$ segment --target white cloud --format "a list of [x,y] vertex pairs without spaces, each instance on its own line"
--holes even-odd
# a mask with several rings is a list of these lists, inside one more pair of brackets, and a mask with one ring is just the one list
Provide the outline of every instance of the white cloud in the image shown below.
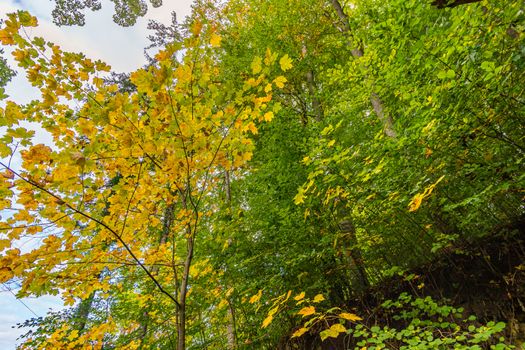
[[[57,311],[63,308],[62,304],[58,298],[51,296],[46,296],[38,298],[25,298],[20,301],[15,298],[9,291],[0,291],[0,349],[5,350],[15,349],[15,345],[18,337],[29,330],[26,328],[17,328],[17,323],[21,323],[28,319],[36,316],[44,316],[51,309]],[[36,314],[33,314],[26,306],[30,308]]]

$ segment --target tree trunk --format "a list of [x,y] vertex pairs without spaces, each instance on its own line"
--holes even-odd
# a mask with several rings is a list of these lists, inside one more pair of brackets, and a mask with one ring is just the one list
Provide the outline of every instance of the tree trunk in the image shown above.
[[237,348],[236,343],[237,342],[236,335],[236,323],[235,312],[233,308],[233,306],[229,300],[228,301],[228,310],[229,322],[227,328],[228,349],[232,350]]
[[193,231],[189,224],[186,233],[188,235],[187,242],[187,253],[186,258],[184,264],[184,269],[180,288],[178,318],[178,339],[177,350],[185,350],[186,322],[186,301],[188,285],[190,274],[190,269],[193,257],[194,247],[194,235],[198,221],[198,215],[194,224],[195,226]]
[[344,247],[345,252],[345,256],[350,259],[355,267],[360,285],[363,290],[369,287],[370,285],[364,265],[364,262],[361,250],[357,246],[358,243],[354,225],[349,219],[345,219],[339,223],[339,228],[341,232],[345,237],[344,241],[346,246],[347,241],[350,245]]
[[[167,242],[174,218],[174,214],[175,204],[173,203],[168,205],[164,211],[163,222],[163,228],[159,238],[159,243],[158,247]],[[141,344],[139,349],[142,349],[147,334],[150,321],[149,312],[151,307],[144,307],[143,312],[144,319],[142,322],[140,334],[140,340]],[[158,274],[160,267],[158,265],[151,267],[151,272],[152,276],[156,276]]]
[[[236,324],[235,311],[232,304],[227,296],[228,304],[228,314],[229,318],[227,327],[227,331],[228,349],[236,349],[237,345]],[[226,202],[228,209],[231,215],[232,207],[231,184],[230,174],[229,170],[225,170],[225,184]],[[227,287],[224,289],[227,290]]]
[[320,101],[316,93],[315,83],[314,78],[314,74],[312,70],[309,70],[306,74],[307,82],[310,96],[311,96],[312,101],[312,105],[315,116],[317,122],[320,122],[323,118],[323,112]]
[[84,330],[87,323],[87,320],[91,311],[92,305],[95,295],[95,293],[91,293],[89,297],[87,299],[83,300],[80,302],[75,316],[76,316],[77,321],[74,323],[76,323],[76,327],[75,328],[80,332],[78,333],[82,335]]
[[[372,92],[370,98],[371,103],[374,111],[377,116],[382,122],[385,135],[391,138],[395,138],[397,135],[393,126],[393,120],[391,116],[385,114],[383,104],[380,98],[376,92]],[[341,23],[340,31],[352,38],[352,35],[350,25],[348,17],[344,12],[339,0],[331,0],[331,3],[337,14]],[[358,58],[363,56],[363,50],[354,46],[350,39],[348,45],[354,58]]]

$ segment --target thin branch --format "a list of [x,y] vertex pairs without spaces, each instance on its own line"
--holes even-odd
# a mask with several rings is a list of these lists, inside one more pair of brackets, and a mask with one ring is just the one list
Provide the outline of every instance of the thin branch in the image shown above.
[[31,180],[25,178],[15,171],[8,167],[1,161],[0,165],[13,174],[25,182],[55,198],[60,203],[61,203],[74,212],[98,224],[106,229],[117,238],[117,239],[123,246],[133,259],[154,283],[160,291],[171,299],[177,306],[179,308],[181,307],[180,303],[167,291],[162,286],[157,279],[153,276],[142,262],[136,256],[128,245],[116,231],[104,222],[74,207],[52,192],[41,185]]

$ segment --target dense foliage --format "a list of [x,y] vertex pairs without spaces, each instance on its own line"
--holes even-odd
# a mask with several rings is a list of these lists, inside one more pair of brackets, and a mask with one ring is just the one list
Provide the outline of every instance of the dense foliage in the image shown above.
[[[345,3],[334,0],[198,0],[186,22],[171,27],[157,26],[152,42],[161,48],[148,66],[127,76],[107,75],[111,67],[80,54],[64,52],[42,38],[27,39],[19,34],[20,28],[38,25],[25,11],[10,15],[0,33],[1,44],[14,47],[13,55],[43,97],[24,106],[8,100],[0,111],[1,202],[0,281],[20,287],[18,296],[59,294],[71,309],[27,322],[34,329],[24,337],[20,348],[216,349],[237,348],[273,349],[289,341],[298,345],[344,338],[341,348],[479,348],[483,346],[505,349],[511,344],[500,336],[505,320],[482,320],[462,315],[462,309],[420,294],[425,285],[415,283],[414,296],[403,294],[398,300],[381,302],[372,325],[351,303],[395,275],[418,280],[409,270],[450,253],[459,243],[474,242],[510,228],[524,218],[525,34],[525,9],[522,1],[464,1],[442,2],[357,0]],[[34,131],[22,127],[24,121],[36,122],[53,137],[53,145],[33,144]],[[79,9],[99,7],[98,1],[74,2]],[[143,15],[143,1],[136,1],[137,11],[124,13]],[[21,242],[33,241],[29,249],[19,249]],[[117,14],[122,23],[133,23],[128,17]]]

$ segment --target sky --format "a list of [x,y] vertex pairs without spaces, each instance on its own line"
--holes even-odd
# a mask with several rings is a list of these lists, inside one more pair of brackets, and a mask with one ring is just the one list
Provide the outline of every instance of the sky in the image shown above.
[[[113,23],[112,19],[113,9],[113,4],[106,0],[102,0],[102,10],[95,12],[86,12],[86,25],[82,27],[57,27],[52,22],[51,13],[55,1],[47,0],[0,0],[0,18],[5,19],[6,14],[20,9],[27,10],[39,19],[39,27],[31,30],[28,34],[34,36],[40,36],[59,45],[65,51],[83,52],[87,57],[94,59],[100,59],[110,65],[115,72],[129,72],[141,67],[146,61],[142,51],[148,44],[147,36],[151,33],[146,29],[149,18],[170,25],[172,11],[176,12],[178,21],[182,21],[190,13],[192,0],[164,0],[164,6],[154,9],[150,6],[148,13],[145,18],[140,18],[133,27],[123,28]],[[12,293],[0,287],[0,350],[15,350],[16,340],[23,333],[25,329],[11,328],[17,324],[36,315],[44,316],[49,309],[57,310],[61,309],[61,303],[57,298],[50,296],[17,300]],[[24,103],[38,97],[38,92],[27,83],[23,72],[19,72],[6,88],[10,100],[20,103]],[[46,143],[47,136],[36,128],[35,141]],[[6,56],[11,67],[17,67],[7,52]]]

